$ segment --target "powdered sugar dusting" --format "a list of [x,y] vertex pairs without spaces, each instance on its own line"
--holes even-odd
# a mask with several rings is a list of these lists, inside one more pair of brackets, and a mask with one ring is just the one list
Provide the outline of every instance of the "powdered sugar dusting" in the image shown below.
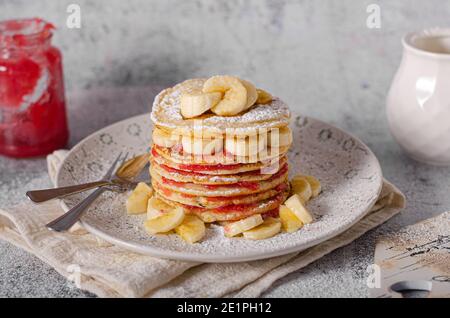
[[234,128],[236,134],[243,134],[251,132],[258,128],[268,128],[285,126],[289,124],[290,112],[288,107],[283,101],[276,97],[268,104],[258,104],[243,113],[233,116],[228,117],[211,114],[205,115],[195,119],[184,119],[181,114],[180,109],[180,97],[184,92],[201,91],[205,79],[191,79],[170,88],[164,90],[156,96],[153,105],[151,116],[152,121],[157,125],[173,129],[173,128],[197,129],[194,124],[198,119],[202,119],[202,129],[206,129],[212,132],[224,134],[227,129]]

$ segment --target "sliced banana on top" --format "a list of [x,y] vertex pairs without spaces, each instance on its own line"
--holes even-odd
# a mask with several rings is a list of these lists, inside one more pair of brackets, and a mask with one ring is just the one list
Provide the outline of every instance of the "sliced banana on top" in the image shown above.
[[247,104],[247,89],[237,77],[229,76],[213,76],[204,82],[203,91],[205,93],[212,93],[214,92],[223,93],[223,98],[214,106],[210,109],[216,114],[222,116],[230,116],[235,115],[243,111]]
[[267,143],[269,147],[283,147],[291,145],[291,144],[293,140],[292,132],[289,127],[284,127],[278,128],[274,128],[269,131],[267,139]]
[[247,102],[245,108],[246,109],[248,109],[254,105],[258,98],[258,93],[256,88],[252,83],[245,80],[241,79],[242,84],[244,85],[247,91]]
[[212,91],[210,92],[202,92],[186,93],[182,94],[180,99],[181,109],[181,113],[184,118],[193,118],[198,116],[204,113],[216,105],[221,101],[222,97],[222,92]]
[[261,89],[257,89],[257,92],[258,96],[256,102],[258,104],[265,104],[270,103],[273,99],[271,94]]
[[155,128],[153,131],[152,136],[153,143],[161,147],[169,148],[174,146],[175,145],[179,142],[180,136],[175,134],[168,133],[159,128]]
[[223,150],[223,139],[219,138],[194,138],[190,136],[183,136],[182,139],[183,151],[186,151],[188,153],[198,155],[211,155],[219,153]]
[[254,156],[265,149],[267,145],[267,138],[260,138],[260,136],[255,134],[250,136],[228,136],[225,140],[225,147],[226,151],[234,155],[241,156]]

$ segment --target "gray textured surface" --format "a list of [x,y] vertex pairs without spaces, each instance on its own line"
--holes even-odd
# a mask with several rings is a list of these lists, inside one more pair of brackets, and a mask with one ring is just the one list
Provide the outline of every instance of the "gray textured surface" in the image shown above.
[[[0,1],[0,19],[40,14],[60,27],[55,39],[64,53],[67,88],[73,92],[69,101],[72,145],[88,134],[110,123],[148,110],[150,99],[159,88],[153,84],[164,85],[190,77],[224,73],[240,75],[284,98],[294,110],[332,123],[358,136],[371,147],[380,160],[386,178],[395,183],[408,197],[408,206],[400,215],[346,247],[338,250],[304,269],[279,281],[264,295],[290,297],[367,296],[365,268],[373,261],[374,241],[380,235],[450,209],[450,169],[427,166],[416,162],[405,156],[394,142],[388,132],[384,112],[385,96],[401,55],[400,38],[405,32],[448,23],[450,1],[377,1],[381,6],[382,28],[373,30],[366,28],[366,6],[373,1],[190,1],[77,1],[82,7],[83,26],[81,30],[68,30],[64,25],[67,4],[74,1]],[[81,297],[87,294],[70,287],[57,273],[35,258],[4,242],[0,242],[0,296],[34,296]],[[0,158],[0,207],[21,202],[25,189],[49,186],[44,159],[16,160]],[[111,89],[121,89],[120,99],[111,99]]]

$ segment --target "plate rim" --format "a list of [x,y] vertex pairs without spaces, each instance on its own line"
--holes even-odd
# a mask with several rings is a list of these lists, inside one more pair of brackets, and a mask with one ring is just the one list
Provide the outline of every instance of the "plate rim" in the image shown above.
[[[329,234],[313,240],[300,246],[295,246],[261,254],[261,252],[251,253],[247,253],[246,256],[215,256],[165,250],[147,245],[126,241],[112,236],[98,229],[81,219],[79,222],[82,227],[92,234],[110,243],[138,253],[154,257],[175,260],[194,262],[213,263],[231,263],[261,260],[303,251],[317,245],[341,234],[350,228],[362,219],[366,214],[362,213],[352,221]],[[381,176],[376,195],[373,198],[366,206],[365,211],[368,211],[376,202],[382,189],[384,179],[380,163],[378,159],[370,148],[360,139],[352,134],[334,125],[310,116],[304,116],[292,113],[291,119],[300,116],[311,119],[322,124],[327,125],[348,136],[354,139],[362,145],[375,160],[377,176]],[[126,122],[136,120],[142,117],[150,116],[150,112],[126,118],[114,123],[100,129],[92,133],[81,140],[73,147],[69,151],[61,163],[56,174],[56,178],[55,187],[60,186],[59,181],[62,168],[73,153],[83,146],[86,141],[116,126],[119,126]],[[66,213],[69,209],[63,199],[59,199],[61,206]]]

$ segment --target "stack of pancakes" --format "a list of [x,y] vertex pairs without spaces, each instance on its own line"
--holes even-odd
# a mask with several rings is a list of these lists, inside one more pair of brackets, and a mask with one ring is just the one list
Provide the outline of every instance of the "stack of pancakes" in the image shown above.
[[255,214],[277,216],[279,207],[285,200],[289,193],[287,153],[292,140],[291,132],[288,127],[290,115],[288,107],[279,99],[274,97],[267,104],[256,104],[244,113],[229,117],[220,116],[210,113],[202,115],[194,119],[184,119],[180,113],[180,96],[185,92],[200,91],[206,79],[192,79],[162,91],[155,99],[151,115],[154,125],[150,172],[155,195],[164,202],[175,207],[182,207],[186,214],[195,214],[206,222],[239,220]]

